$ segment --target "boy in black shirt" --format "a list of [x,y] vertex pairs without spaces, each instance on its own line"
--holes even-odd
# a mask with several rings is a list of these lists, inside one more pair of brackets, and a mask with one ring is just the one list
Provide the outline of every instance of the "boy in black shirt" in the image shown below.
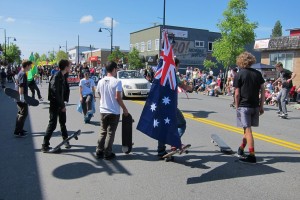
[[290,89],[293,87],[292,79],[294,79],[296,75],[296,74],[288,70],[283,68],[283,64],[280,62],[278,62],[275,66],[277,71],[279,72],[279,76],[278,79],[272,84],[274,85],[279,81],[283,82],[282,83],[282,86],[278,96],[279,102],[278,100],[279,111],[277,112],[281,118],[287,118],[287,110],[286,103]]
[[[234,79],[233,86],[235,89],[235,103],[237,114],[237,124],[239,127],[243,127],[244,131],[243,141],[241,145],[238,150],[238,155],[243,157],[239,160],[242,162],[252,163],[256,163],[256,159],[254,149],[254,141],[251,126],[259,126],[259,115],[264,113],[263,104],[264,106],[265,97],[264,80],[261,73],[256,70],[251,68],[251,65],[257,61],[254,56],[248,52],[244,52],[237,57],[236,63],[241,69],[237,74]],[[249,154],[246,158],[244,155],[244,149],[248,143],[249,150]],[[259,100],[259,93],[261,93],[261,97]]]
[[16,125],[15,129],[14,134],[16,137],[26,137],[27,135],[25,130],[23,129],[26,118],[28,114],[28,104],[25,103],[24,96],[28,96],[28,90],[27,77],[26,72],[30,70],[31,68],[32,62],[30,61],[26,61],[22,63],[22,68],[18,74],[17,85],[18,83],[18,91],[20,96],[20,100],[17,103],[18,112],[17,114]]

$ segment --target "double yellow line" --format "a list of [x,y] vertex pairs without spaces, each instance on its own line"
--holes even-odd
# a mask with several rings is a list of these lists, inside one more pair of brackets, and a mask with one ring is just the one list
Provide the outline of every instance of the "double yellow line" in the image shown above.
[[[225,124],[211,120],[202,118],[194,117],[193,115],[185,113],[183,113],[186,119],[189,119],[206,124],[217,127],[223,129],[243,135],[244,133],[242,128],[240,128],[233,126]],[[259,133],[255,132],[253,132],[253,134],[254,138],[268,142],[274,144],[281,146],[298,151],[300,151],[300,144],[298,144],[282,140]],[[141,105],[143,105],[146,103],[143,101],[132,101],[134,102]]]

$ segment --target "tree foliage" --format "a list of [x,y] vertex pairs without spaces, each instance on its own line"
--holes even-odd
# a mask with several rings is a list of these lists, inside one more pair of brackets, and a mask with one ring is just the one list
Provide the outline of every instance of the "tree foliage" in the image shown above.
[[134,49],[130,52],[129,51],[128,58],[129,69],[139,69],[144,67],[144,65],[141,60],[139,56],[139,52],[136,48],[132,48]]
[[56,57],[56,61],[57,63],[61,60],[63,59],[68,60],[68,54],[66,52],[62,51],[58,51]]
[[213,68],[217,68],[217,63],[214,62],[210,60],[205,59],[203,63],[205,69]]
[[277,37],[281,37],[282,35],[282,26],[279,20],[277,20],[275,24],[273,29],[272,30],[272,35],[270,37],[272,38]]
[[6,60],[8,63],[12,63],[16,62],[17,63],[21,63],[21,52],[19,48],[16,44],[10,44],[10,46],[8,47],[6,47]]
[[118,48],[116,49],[112,52],[113,53],[109,55],[108,58],[109,61],[113,61],[117,63],[121,60],[123,59],[124,61],[125,57],[125,55],[126,54],[122,53]]
[[244,0],[230,0],[227,8],[223,13],[224,19],[220,21],[217,25],[220,30],[221,34],[221,38],[214,42],[213,47],[213,51],[212,55],[216,58],[217,62],[221,63],[227,70],[229,66],[235,64],[236,57],[242,52],[244,51],[246,45],[251,43],[255,41],[255,36],[254,29],[258,27],[256,22],[253,23],[249,22],[245,13],[248,3]]
[[36,64],[39,60],[40,58],[40,57],[39,53],[36,52],[34,55],[34,60]]

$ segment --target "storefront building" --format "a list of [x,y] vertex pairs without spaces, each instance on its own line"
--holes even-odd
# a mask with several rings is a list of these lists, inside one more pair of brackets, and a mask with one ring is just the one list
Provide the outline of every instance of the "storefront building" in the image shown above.
[[275,66],[274,65],[278,62],[282,62],[285,69],[287,69],[297,74],[293,82],[296,87],[300,87],[300,28],[296,28],[294,29],[289,29],[291,35],[287,36],[264,39],[259,39],[255,41],[254,49],[261,52],[261,63]]
[[[173,50],[175,56],[181,61],[180,68],[186,68],[187,66],[203,68],[203,61],[207,58],[211,58],[211,55],[213,47],[213,42],[221,37],[221,33],[211,32],[207,30],[190,28],[173,26],[167,26],[166,24],[165,29],[167,30],[169,39],[171,43],[174,42]],[[135,47],[139,51],[140,55],[144,58],[145,64],[149,66],[157,66],[157,59],[160,52],[161,46],[161,38],[163,26],[161,25],[156,26],[134,32],[130,33],[130,51]]]

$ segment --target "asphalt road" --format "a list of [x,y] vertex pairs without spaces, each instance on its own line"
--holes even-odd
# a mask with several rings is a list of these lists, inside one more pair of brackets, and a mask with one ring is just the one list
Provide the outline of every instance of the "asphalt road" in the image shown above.
[[[98,108],[92,124],[84,124],[82,115],[75,110],[78,102],[78,87],[72,87],[70,100],[67,110],[67,128],[71,133],[81,128],[82,132],[78,140],[71,140],[73,147],[58,154],[45,154],[40,151],[44,133],[49,119],[48,109],[49,105],[47,101],[42,102],[38,107],[31,107],[25,127],[31,134],[25,138],[13,138],[17,105],[0,91],[0,153],[1,168],[0,173],[0,200],[28,199],[32,200],[75,199],[126,199],[130,200],[151,199],[212,199],[216,200],[233,199],[299,199],[300,189],[299,153],[300,149],[300,111],[289,107],[289,120],[279,119],[275,113],[276,108],[268,105],[260,120],[260,127],[253,128],[255,135],[255,149],[258,163],[254,165],[238,163],[236,157],[218,152],[218,148],[211,143],[210,135],[214,133],[222,137],[227,144],[236,150],[241,143],[242,131],[236,127],[235,110],[229,107],[231,101],[230,97],[211,97],[195,93],[189,94],[189,99],[183,94],[179,94],[179,108],[183,111],[187,121],[187,130],[182,139],[183,143],[191,143],[190,154],[180,156],[176,155],[174,162],[159,161],[156,156],[157,141],[150,138],[135,129],[142,110],[144,101],[136,100],[126,100],[125,104],[135,120],[133,136],[134,144],[133,152],[128,156],[121,152],[121,123],[117,130],[114,148],[117,158],[112,161],[99,160],[95,158],[95,148],[100,128],[99,123],[99,113]],[[50,142],[53,147],[62,140],[60,134],[58,126]],[[42,95],[46,99],[47,86],[45,83],[41,88]]]

